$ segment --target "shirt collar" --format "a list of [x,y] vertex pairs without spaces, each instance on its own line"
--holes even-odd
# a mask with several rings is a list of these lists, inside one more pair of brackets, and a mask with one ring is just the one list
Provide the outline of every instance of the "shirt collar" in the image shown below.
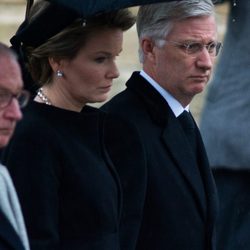
[[163,88],[153,79],[143,70],[142,71],[141,69],[140,74],[144,79],[146,79],[149,84],[156,89],[156,90],[166,101],[177,118],[184,110],[185,110],[189,112],[189,105],[184,108],[182,106],[179,101],[178,101],[167,91]]

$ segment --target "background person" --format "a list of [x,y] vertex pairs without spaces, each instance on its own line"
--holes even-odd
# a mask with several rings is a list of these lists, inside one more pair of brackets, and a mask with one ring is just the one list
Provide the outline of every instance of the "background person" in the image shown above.
[[[23,86],[21,71],[15,55],[6,45],[0,42],[0,147],[1,149],[7,145],[15,129],[16,123],[22,118],[22,114],[20,108],[26,105],[29,96],[27,92],[22,90]],[[0,250],[7,250],[13,249],[18,250],[29,250],[29,245],[23,217],[20,206],[15,189],[6,167],[0,163]]]
[[[121,131],[128,129],[124,124],[100,111],[87,105],[89,103],[105,101],[111,88],[113,79],[119,76],[115,61],[122,49],[123,32],[132,26],[135,21],[134,16],[126,9],[99,15],[83,20],[75,13],[58,5],[43,1],[37,1],[26,20],[12,39],[13,48],[22,53],[34,82],[41,85],[34,99],[25,110],[23,119],[18,126],[10,145],[3,153],[4,162],[8,165],[19,195],[23,210],[32,249],[105,250],[131,249],[138,230],[140,215],[140,210],[143,205],[140,201],[143,197],[143,184],[138,197],[123,195],[122,189],[125,185],[130,186],[131,181],[144,182],[144,174],[139,170],[140,176],[138,180],[133,179],[135,164],[141,166],[139,161],[134,162],[137,156],[143,162],[142,152],[132,128],[128,131],[129,137]],[[118,174],[123,168],[130,169],[132,173],[120,179]],[[125,199],[134,199],[136,205],[128,206]],[[44,26],[44,22],[48,21],[49,25]]]
[[[139,72],[134,72],[127,83],[127,89],[112,99],[102,108],[112,113],[120,115],[124,120],[132,122],[139,131],[147,155],[147,191],[142,224],[137,249],[147,250],[184,249],[200,250],[205,249],[215,249],[215,223],[217,207],[217,200],[216,191],[203,144],[199,131],[189,111],[189,105],[195,95],[203,91],[211,75],[215,58],[219,52],[220,44],[217,40],[217,34],[213,4],[211,0],[195,1],[185,0],[140,7],[137,20],[137,29],[140,46],[140,59],[144,68]],[[184,118],[188,122],[186,125],[182,122]]]
[[228,250],[231,249],[239,249],[243,250],[250,249],[250,241],[248,235],[250,220],[250,152],[249,129],[250,121],[249,117],[250,97],[250,48],[249,44],[250,32],[248,25],[250,21],[250,1],[220,1],[217,3],[230,2],[230,8],[226,32],[224,40],[223,49],[212,81],[209,87],[201,117],[201,122],[200,127],[217,186],[220,200],[220,214],[217,227],[218,229],[218,249]]

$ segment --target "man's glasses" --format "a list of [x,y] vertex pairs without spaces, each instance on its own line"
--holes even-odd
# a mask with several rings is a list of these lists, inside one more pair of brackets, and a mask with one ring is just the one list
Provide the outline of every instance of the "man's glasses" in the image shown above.
[[222,43],[220,42],[212,42],[208,44],[204,44],[199,42],[188,42],[184,43],[173,41],[164,40],[166,41],[166,42],[175,46],[185,51],[186,54],[195,56],[199,53],[205,48],[206,48],[210,56],[214,57],[218,55],[221,47],[222,47]]
[[21,108],[25,107],[27,104],[29,100],[30,94],[29,92],[25,90],[21,90],[18,94],[14,94],[6,90],[1,90],[0,88],[0,109],[3,109],[9,105],[10,105],[14,97],[17,100],[20,107]]

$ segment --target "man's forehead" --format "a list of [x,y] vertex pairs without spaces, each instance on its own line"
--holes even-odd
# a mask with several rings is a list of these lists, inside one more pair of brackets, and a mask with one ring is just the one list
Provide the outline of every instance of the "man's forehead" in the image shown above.
[[0,59],[0,87],[4,87],[9,88],[9,86],[18,87],[18,86],[23,84],[21,71],[20,67],[18,63],[14,57],[10,55],[2,56],[1,54]]

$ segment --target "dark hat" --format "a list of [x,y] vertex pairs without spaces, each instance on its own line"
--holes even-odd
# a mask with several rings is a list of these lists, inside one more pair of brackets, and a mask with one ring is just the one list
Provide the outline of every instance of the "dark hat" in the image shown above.
[[58,33],[73,22],[75,20],[81,17],[79,13],[63,6],[54,3],[50,3],[47,7],[38,14],[31,22],[26,19],[20,26],[17,31],[15,35],[10,39],[11,44],[15,47],[19,47],[21,43],[27,46],[37,47],[44,43],[50,38]]
[[52,37],[61,31],[77,19],[81,17],[79,13],[68,8],[54,3],[51,3],[45,8],[30,21],[26,17],[23,23],[19,27],[16,33],[10,40],[11,44],[12,44],[11,49],[13,49],[18,56],[19,63],[21,67],[24,84],[25,89],[29,90],[33,94],[35,94],[38,87],[33,81],[29,71],[27,69],[26,64],[27,60],[25,52],[22,46],[30,46],[35,48],[45,43],[48,39]]

